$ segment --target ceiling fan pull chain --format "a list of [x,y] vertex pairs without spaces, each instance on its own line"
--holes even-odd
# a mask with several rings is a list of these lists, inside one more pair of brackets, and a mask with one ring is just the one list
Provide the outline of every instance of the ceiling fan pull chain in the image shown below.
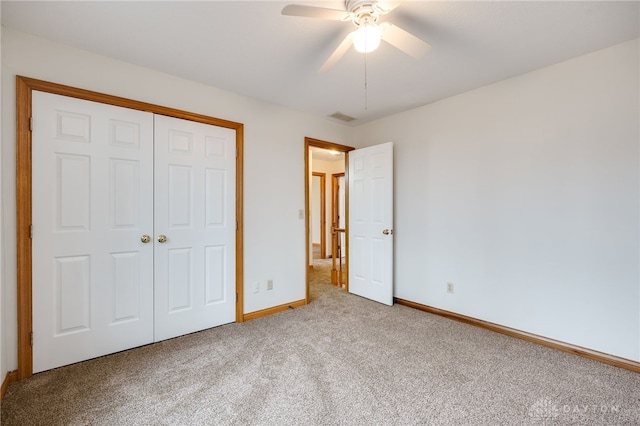
[[364,58],[365,62],[364,71],[364,82],[365,100],[365,104],[364,106],[365,112],[368,108],[368,96],[367,77],[367,59],[368,55],[365,51]]

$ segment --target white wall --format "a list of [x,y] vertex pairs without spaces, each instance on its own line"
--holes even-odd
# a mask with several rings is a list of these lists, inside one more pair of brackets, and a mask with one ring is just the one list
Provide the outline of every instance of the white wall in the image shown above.
[[[243,123],[245,132],[244,181],[244,251],[245,313],[295,301],[305,299],[305,226],[297,212],[304,207],[304,136],[346,144],[351,144],[352,128],[323,119],[285,109],[207,86],[51,42],[3,27],[2,42],[2,210],[4,230],[2,245],[5,260],[2,276],[4,290],[5,336],[8,369],[17,368],[16,271],[15,262],[15,78],[17,74],[180,109]],[[255,280],[261,282],[261,292],[255,295],[250,287]],[[274,290],[266,291],[267,279],[274,279]]]
[[311,175],[311,185],[310,204],[311,240],[313,244],[321,244],[321,234],[320,230],[321,226],[320,222],[321,220],[321,177]]
[[[356,128],[355,146],[371,145],[391,140],[395,142],[395,296],[634,360],[640,360],[639,211],[639,44],[637,39]],[[455,284],[455,294],[446,293],[447,281]]]

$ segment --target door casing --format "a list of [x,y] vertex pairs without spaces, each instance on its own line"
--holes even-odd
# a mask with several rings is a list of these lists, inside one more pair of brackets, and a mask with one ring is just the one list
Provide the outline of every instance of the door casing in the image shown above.
[[17,298],[18,320],[18,381],[30,377],[33,370],[33,355],[31,343],[32,331],[32,254],[31,235],[32,213],[31,151],[32,147],[31,140],[30,122],[32,115],[32,91],[35,90],[148,112],[232,129],[236,130],[236,219],[237,223],[236,240],[236,322],[244,322],[243,302],[243,158],[244,124],[185,111],[63,85],[16,75],[16,228],[17,250]]
[[[332,228],[340,228],[339,217],[339,206],[342,201],[344,211],[346,212],[346,207],[345,203],[346,199],[341,200],[339,194],[339,177],[345,177],[346,169],[345,172],[331,174],[331,224]],[[331,278],[334,285],[338,285],[338,276],[343,272],[339,272],[335,267],[338,256],[338,252],[337,248],[340,241],[341,243],[343,239],[340,232],[332,232],[331,238],[332,250],[332,273]],[[345,223],[344,221],[346,230],[346,220]],[[344,238],[345,242],[346,244],[346,238]],[[345,190],[346,195],[346,187]]]

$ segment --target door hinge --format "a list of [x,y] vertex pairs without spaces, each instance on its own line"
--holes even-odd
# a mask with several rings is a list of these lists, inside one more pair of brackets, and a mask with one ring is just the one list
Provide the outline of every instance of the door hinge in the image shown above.
[[238,157],[238,150],[236,147],[235,156],[236,160]]
[[237,220],[235,224],[236,226],[236,232],[239,228],[238,222]]
[[236,304],[238,301],[239,297],[237,291],[236,294]]
[[33,239],[33,225],[31,225],[33,224],[29,225],[29,238],[32,239]]
[[33,347],[33,332],[30,332],[30,346]]
[[29,131],[33,131],[33,117],[30,117],[29,120]]

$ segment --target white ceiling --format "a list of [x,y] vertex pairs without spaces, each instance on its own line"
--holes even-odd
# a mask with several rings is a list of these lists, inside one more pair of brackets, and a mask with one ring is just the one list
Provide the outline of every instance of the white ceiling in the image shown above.
[[293,3],[344,9],[342,1],[179,1],[107,2],[85,1],[60,2],[8,1],[2,0],[2,25],[87,50],[269,102],[324,117],[339,112],[356,118],[352,126],[428,103],[638,37],[640,25],[640,1],[615,2],[501,1],[464,2],[450,1],[404,1],[397,9],[382,17],[432,44],[431,52],[418,61],[385,43],[367,57],[367,97],[364,90],[365,56],[350,50],[334,68],[323,74],[317,72],[333,50],[352,28],[350,23],[284,16],[280,12],[286,4]]

